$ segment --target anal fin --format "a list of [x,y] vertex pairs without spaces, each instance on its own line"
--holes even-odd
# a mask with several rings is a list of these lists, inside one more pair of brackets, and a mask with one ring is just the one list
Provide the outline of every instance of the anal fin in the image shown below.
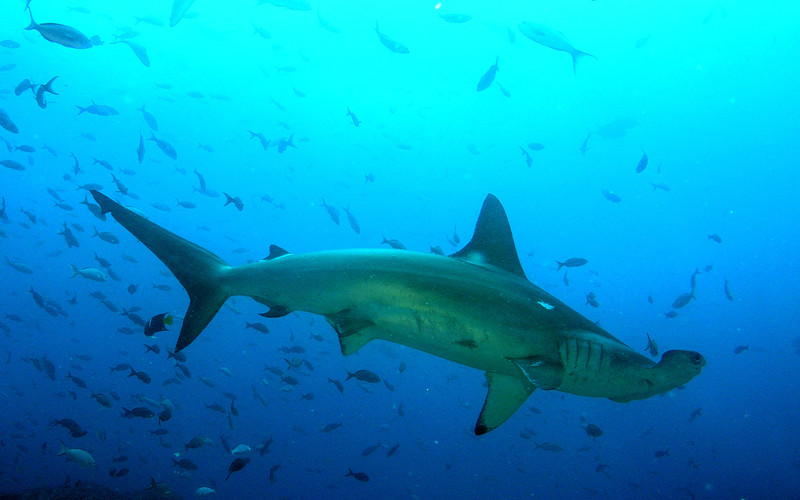
[[523,376],[512,376],[495,373],[485,372],[488,384],[488,393],[483,407],[475,427],[475,435],[482,435],[497,427],[507,420],[527,399],[536,387]]

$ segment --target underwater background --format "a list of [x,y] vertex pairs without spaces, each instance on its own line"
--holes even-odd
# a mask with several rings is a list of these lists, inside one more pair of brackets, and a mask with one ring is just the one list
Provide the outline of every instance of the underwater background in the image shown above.
[[[0,492],[7,494],[78,481],[162,496],[252,498],[795,498],[800,490],[799,386],[800,318],[797,132],[800,6],[793,2],[654,1],[479,2],[246,0],[215,2],[32,0],[29,7],[44,33],[79,31],[93,43],[83,50],[48,40],[32,28],[25,1],[7,0],[0,5],[0,105],[6,116],[0,135],[0,188],[5,216],[0,224],[0,357]],[[272,243],[295,253],[334,249],[387,247],[385,237],[422,253],[438,245],[449,255],[469,241],[483,198],[492,192],[506,209],[527,278],[643,354],[650,336],[661,349],[699,350],[708,364],[687,386],[628,404],[539,390],[502,426],[481,437],[472,432],[486,394],[483,373],[409,348],[377,340],[345,359],[335,333],[323,318],[304,313],[264,320],[264,307],[245,297],[231,298],[178,364],[171,354],[188,300],[181,286],[150,252],[110,217],[102,222],[82,203],[92,186],[235,265],[263,259]],[[586,55],[572,56],[525,35],[532,22]],[[140,323],[162,312],[176,317],[174,325],[148,339]],[[92,454],[94,467],[67,460],[59,444]],[[74,277],[70,265],[111,276],[106,282]],[[380,384],[346,377],[360,369],[379,375]],[[124,419],[124,409],[148,408],[156,415]],[[568,258],[584,258],[586,265],[558,268]],[[251,461],[227,477],[235,457]],[[251,448],[239,456],[225,450],[242,444]],[[68,247],[67,229],[80,245]],[[168,405],[172,418],[158,422]]]

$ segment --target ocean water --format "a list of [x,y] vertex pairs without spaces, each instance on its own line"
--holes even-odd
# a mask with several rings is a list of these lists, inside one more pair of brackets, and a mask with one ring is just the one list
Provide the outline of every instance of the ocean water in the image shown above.
[[[799,8],[795,3],[570,1],[564,2],[349,2],[271,3],[197,0],[172,28],[170,1],[31,1],[33,16],[48,34],[78,31],[100,43],[82,50],[54,43],[32,29],[24,1],[7,0],[0,7],[0,65],[0,106],[19,133],[0,128],[0,190],[7,218],[0,221],[0,283],[0,493],[82,480],[128,493],[161,482],[175,497],[191,498],[204,486],[221,498],[796,498],[800,493],[798,366],[800,337],[796,154]],[[628,404],[538,389],[502,426],[479,437],[473,431],[486,394],[484,373],[404,346],[377,340],[344,358],[335,332],[323,317],[300,312],[272,320],[257,316],[266,309],[247,297],[233,297],[185,353],[187,377],[170,358],[189,297],[162,263],[110,216],[102,222],[81,203],[91,182],[112,198],[236,265],[265,258],[272,243],[295,253],[352,248],[387,248],[383,238],[400,240],[411,251],[427,253],[432,245],[452,254],[469,241],[483,201],[489,192],[503,202],[527,278],[643,355],[649,333],[661,350],[698,350],[708,363],[689,384]],[[176,322],[149,339],[122,309],[144,318],[169,312]],[[72,276],[71,267],[103,269],[97,257],[107,260],[116,279],[99,282]],[[170,419],[121,417],[125,408],[146,407],[159,414],[167,398],[175,405]],[[223,443],[249,445],[248,464],[225,480],[234,458]],[[61,444],[91,453],[96,465],[85,468],[59,454]],[[110,368],[120,363],[150,375],[151,383]],[[53,420],[72,419],[87,433],[77,438]],[[380,384],[345,378],[359,369],[376,373]],[[35,90],[57,75],[43,108]],[[537,23],[542,44],[529,38],[523,23]],[[557,261],[584,257],[586,265],[558,269]],[[70,248],[60,233],[66,224],[80,244]],[[673,310],[673,301],[693,289],[689,304]],[[243,211],[225,202],[223,192],[241,198]],[[152,138],[171,144],[177,158],[170,158]],[[585,51],[573,69],[571,54],[553,47]],[[200,449],[184,448],[197,435],[208,439]],[[157,121],[157,131],[143,118],[142,105]],[[93,393],[110,396],[110,409],[99,404]],[[93,233],[110,232],[120,241],[112,244]],[[175,466],[180,459],[192,460],[197,471]],[[54,380],[45,373],[42,360],[53,362]],[[344,208],[358,221],[360,232],[351,227]],[[587,434],[590,423],[603,431],[597,438]],[[24,78],[35,85],[14,95]],[[338,225],[322,203],[339,211]],[[263,322],[269,334],[245,326]],[[141,134],[145,156],[136,158]],[[210,191],[201,194],[199,173]]]

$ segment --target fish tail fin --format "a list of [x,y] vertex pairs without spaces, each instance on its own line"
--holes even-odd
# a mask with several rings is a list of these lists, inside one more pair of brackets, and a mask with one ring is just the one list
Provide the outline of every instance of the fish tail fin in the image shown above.
[[557,271],[559,271],[565,264],[565,263],[560,261],[556,261],[558,265]]
[[73,264],[69,264],[72,272],[73,273],[71,277],[72,279],[80,273],[78,268],[74,265]]
[[226,206],[234,201],[232,197],[226,193],[224,192],[222,193],[226,196],[226,201],[224,205],[225,206]]
[[64,444],[63,441],[59,440],[60,447],[60,451],[56,454],[58,455],[62,455],[66,453],[67,452],[67,448]]
[[573,64],[573,72],[576,73],[577,64],[579,60],[588,57],[592,58],[597,59],[597,57],[591,54],[577,50],[569,54],[572,56]]
[[28,10],[30,17],[30,22],[29,26],[24,29],[28,30],[32,30],[37,28],[37,24],[34,20],[31,9],[30,9],[29,5],[30,4],[26,5],[25,9]]
[[190,303],[185,316],[175,350],[179,351],[191,344],[207,325],[231,295],[224,285],[222,278],[229,267],[225,261],[207,250],[170,232],[145,218],[123,207],[98,191],[93,190],[91,193],[105,214],[110,212],[114,218],[154,253],[170,270],[183,286],[189,295]]

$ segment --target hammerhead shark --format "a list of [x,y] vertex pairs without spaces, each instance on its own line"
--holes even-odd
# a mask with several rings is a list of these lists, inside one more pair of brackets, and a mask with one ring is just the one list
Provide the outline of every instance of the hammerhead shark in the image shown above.
[[484,201],[471,241],[454,255],[446,256],[391,249],[355,249],[293,254],[273,245],[265,260],[233,267],[211,252],[172,233],[96,191],[90,191],[104,213],[109,213],[164,263],[186,289],[190,299],[175,350],[184,349],[194,341],[230,296],[248,296],[269,308],[262,316],[277,318],[299,310],[323,316],[338,333],[342,354],[350,355],[372,340],[380,339],[405,345],[485,372],[489,391],[473,432],[479,436],[501,425],[521,406],[536,388],[604,398],[622,402],[647,398],[685,384],[700,372],[706,361],[698,352],[677,350],[665,351],[659,364],[638,353],[527,279],[518,257],[507,216],[499,200],[490,193]]

